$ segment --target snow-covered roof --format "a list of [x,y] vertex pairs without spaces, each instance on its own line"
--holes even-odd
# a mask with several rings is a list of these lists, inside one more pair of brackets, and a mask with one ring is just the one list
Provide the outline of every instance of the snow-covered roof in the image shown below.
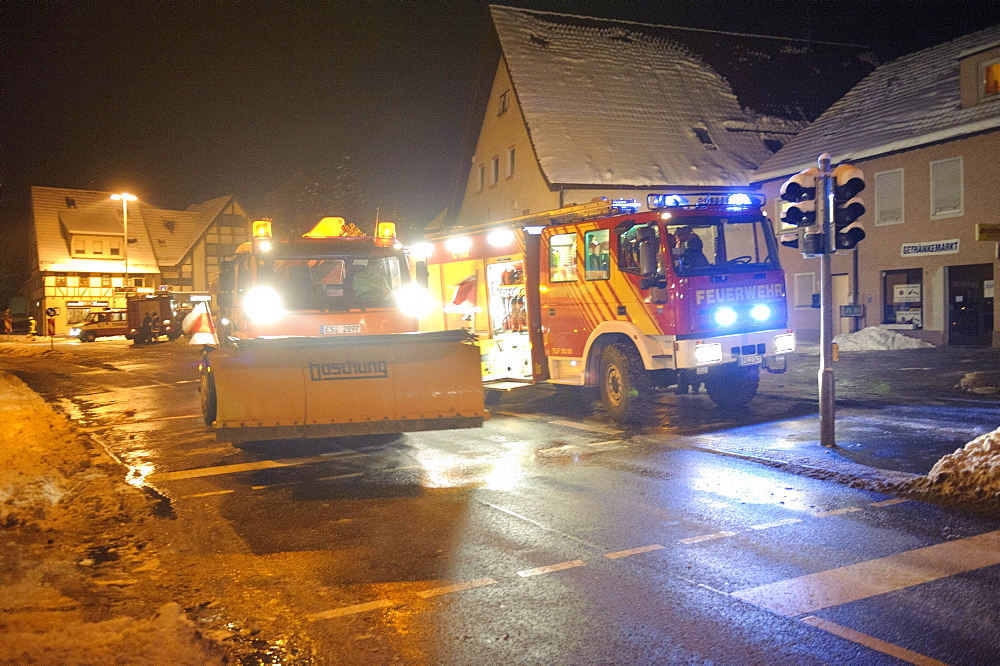
[[[124,261],[119,257],[97,258],[72,257],[70,250],[70,237],[74,234],[121,236],[123,232],[122,203],[110,199],[112,193],[106,192],[32,186],[32,203],[40,271],[119,273],[124,271]],[[184,211],[174,211],[155,208],[139,200],[128,205],[128,234],[132,241],[128,246],[129,273],[159,273],[158,266],[168,267],[177,265],[210,225],[233,199],[232,194],[190,206]]]
[[765,163],[754,177],[757,182],[785,176],[815,165],[818,154],[829,152],[835,162],[850,162],[1000,127],[1000,98],[964,108],[960,107],[959,58],[984,49],[1000,40],[1000,24],[900,58],[877,68]]
[[748,183],[752,173],[771,155],[764,139],[786,141],[810,117],[804,107],[818,99],[814,94],[794,96],[773,77],[815,61],[854,77],[848,86],[872,68],[871,59],[855,47],[660,26],[490,6],[504,61],[508,68],[542,169],[550,183],[574,185],[679,186],[728,186]]

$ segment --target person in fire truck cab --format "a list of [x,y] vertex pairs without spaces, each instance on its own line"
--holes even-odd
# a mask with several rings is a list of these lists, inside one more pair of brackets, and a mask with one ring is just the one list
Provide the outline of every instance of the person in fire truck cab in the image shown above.
[[703,251],[704,244],[699,236],[694,231],[691,227],[681,227],[677,232],[677,247],[682,248],[681,257],[681,266],[688,268],[702,268],[710,264]]
[[385,302],[391,294],[391,289],[385,273],[383,263],[377,261],[366,265],[355,264],[355,270],[352,280],[352,287],[357,298],[368,304],[377,304]]

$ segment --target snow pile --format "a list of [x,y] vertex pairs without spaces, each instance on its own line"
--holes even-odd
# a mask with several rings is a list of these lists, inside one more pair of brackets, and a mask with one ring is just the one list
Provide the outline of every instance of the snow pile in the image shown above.
[[837,335],[832,341],[837,344],[840,351],[864,351],[908,349],[934,347],[931,343],[900,334],[895,331],[875,326],[871,326],[855,333]]
[[[0,371],[0,515],[0,664],[220,664],[226,662],[219,646],[202,638],[173,602],[161,605],[154,618],[151,605],[142,619],[112,616],[97,587],[104,570],[87,556],[88,550],[103,550],[94,540],[113,545],[115,563],[129,566],[129,583],[142,584],[143,563],[155,549],[129,545],[132,534],[153,514],[151,498],[124,482],[122,467],[90,439],[78,433],[72,424],[17,378]],[[142,554],[119,559],[118,552]]]
[[975,439],[953,453],[940,459],[925,477],[918,479],[915,485],[915,490],[928,491],[947,498],[992,499],[1000,498],[1000,428]]
[[34,622],[13,629],[8,625],[0,642],[3,647],[2,663],[24,664],[162,664],[199,666],[227,663],[221,651],[210,650],[204,651],[192,647],[200,642],[195,625],[182,615],[179,604],[172,602],[163,605],[152,620],[138,620],[122,617],[96,623],[62,623],[40,632]]

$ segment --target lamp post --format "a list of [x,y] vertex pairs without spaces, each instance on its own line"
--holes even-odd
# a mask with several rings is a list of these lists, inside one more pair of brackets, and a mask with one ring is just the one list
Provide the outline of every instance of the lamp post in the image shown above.
[[124,265],[123,287],[125,287],[125,300],[127,304],[128,290],[128,246],[129,242],[128,235],[128,217],[127,208],[128,202],[137,200],[136,196],[127,193],[113,194],[110,198],[113,200],[122,200],[124,241],[123,251]]

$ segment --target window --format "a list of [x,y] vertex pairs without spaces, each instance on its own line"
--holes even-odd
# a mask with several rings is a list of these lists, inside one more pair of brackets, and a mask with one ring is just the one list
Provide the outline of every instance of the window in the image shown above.
[[67,277],[65,274],[59,275],[57,274],[55,278],[55,287],[67,287]]
[[794,308],[812,308],[812,297],[816,290],[816,278],[815,273],[798,273],[794,275]]
[[95,240],[96,241],[92,241],[92,253],[96,255],[103,254],[103,241],[99,241]]
[[515,147],[509,147],[507,153],[506,177],[510,178],[514,175],[515,159]]
[[992,60],[983,63],[981,66],[981,75],[980,79],[982,83],[981,90],[981,98],[985,99],[996,95],[1000,95],[1000,60]]
[[963,161],[961,157],[947,159],[931,162],[930,166],[931,208],[931,218],[934,219],[961,216],[963,212]]
[[777,139],[763,139],[763,142],[766,148],[773,154],[778,152],[784,145],[782,141]]
[[508,90],[500,94],[498,102],[498,116],[504,114],[509,108],[509,103],[510,91]]
[[598,230],[585,232],[586,259],[585,274],[585,280],[606,280],[610,278],[609,255],[609,242],[610,232],[607,228]]
[[109,254],[113,256],[121,256],[121,241],[117,239],[110,239],[109,242]]
[[110,275],[101,275],[101,286],[105,288],[112,286],[112,279]]
[[618,266],[621,271],[638,275],[640,271],[639,256],[639,227],[649,227],[653,232],[651,240],[655,247],[660,248],[659,229],[654,225],[637,225],[634,220],[627,220],[616,226],[616,233],[618,237]]
[[549,282],[569,282],[577,280],[576,250],[577,242],[577,236],[574,232],[569,234],[556,234],[550,237],[549,260]]
[[73,238],[73,254],[85,254],[85,241],[81,238]]
[[484,165],[480,164],[477,168],[477,187],[476,191],[480,192],[484,189],[485,181],[485,169]]
[[495,185],[499,180],[499,156],[493,156],[491,161],[490,182],[491,185]]
[[874,216],[876,226],[899,224],[904,222],[904,210],[903,206],[904,192],[903,169],[890,170],[892,171],[879,172],[875,174],[874,189],[874,197],[875,201]]
[[692,128],[692,130],[698,139],[706,148],[715,149],[716,147],[707,129],[703,128]]
[[910,269],[883,271],[883,324],[911,324],[918,329],[922,328],[922,268]]

